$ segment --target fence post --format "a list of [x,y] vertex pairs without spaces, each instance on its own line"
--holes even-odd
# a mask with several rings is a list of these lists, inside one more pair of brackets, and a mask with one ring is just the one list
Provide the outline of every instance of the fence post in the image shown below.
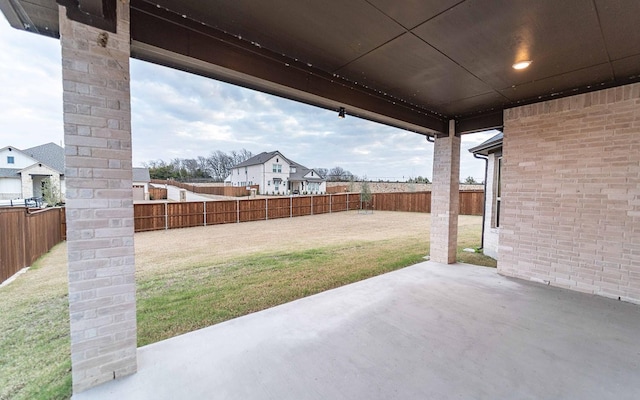
[[347,191],[346,200],[346,211],[349,211],[350,210],[349,203],[349,194]]
[[293,197],[291,194],[290,199],[290,218],[292,218],[293,217],[292,212],[292,201]]
[[164,205],[165,205],[164,210],[165,208],[165,230],[168,230],[168,202],[165,202]]
[[206,201],[203,201],[204,221],[203,219],[204,224],[205,228],[207,225],[207,212],[206,208],[207,206]]
[[310,196],[311,208],[311,214],[309,215],[313,215],[313,195]]
[[332,196],[333,195],[329,194],[329,213],[332,213]]
[[265,198],[265,220],[268,220],[268,200],[269,199]]
[[240,213],[239,204],[239,200],[237,200],[236,203],[237,219],[237,223],[241,222],[240,221]]

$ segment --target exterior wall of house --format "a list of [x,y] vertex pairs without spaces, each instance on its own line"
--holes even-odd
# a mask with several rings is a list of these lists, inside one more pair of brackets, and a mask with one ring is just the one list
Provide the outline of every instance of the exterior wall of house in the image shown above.
[[22,182],[20,178],[0,178],[0,200],[8,200],[22,198]]
[[484,229],[483,252],[486,255],[498,260],[499,231],[499,227],[496,226],[496,198],[497,194],[496,181],[496,176],[497,158],[495,153],[488,156],[487,172],[485,212]]
[[[149,200],[149,183],[147,182],[137,182],[135,181],[131,183],[134,188],[133,195],[133,200],[136,201],[140,201]],[[138,188],[141,190],[136,190]]]
[[[8,148],[4,148],[6,149],[0,150],[0,168],[9,168],[22,169],[27,167],[37,162],[37,161],[18,150],[12,148],[11,152]],[[8,157],[13,157],[14,164],[8,163]]]
[[55,186],[60,190],[60,176],[58,172],[42,164],[36,164],[21,171],[21,189],[23,198],[38,197],[42,196],[41,186],[44,179],[50,178]]
[[579,291],[640,303],[640,83],[509,109],[504,114],[502,225],[500,235],[500,257],[497,267],[500,273]]
[[[232,169],[231,178],[232,186],[243,187],[241,186],[255,185],[259,185],[261,189],[266,183],[266,181],[263,181],[264,176],[263,171],[263,164],[237,168]],[[262,190],[259,191],[262,193]]]
[[[290,165],[282,156],[276,155],[268,161],[264,163],[264,177],[265,185],[260,187],[260,194],[286,194],[288,190],[288,183],[290,172]],[[273,172],[273,164],[281,165],[281,172]],[[277,185],[274,184],[274,179],[278,178],[282,181]]]
[[[231,182],[233,186],[245,186],[250,184],[255,185],[259,185],[259,194],[287,194],[288,190],[288,183],[290,171],[290,165],[282,156],[277,155],[272,158],[263,164],[249,166],[247,167],[233,168],[231,176]],[[273,164],[277,164],[281,165],[281,172],[273,172]],[[280,178],[282,182],[278,185],[274,184],[274,178]]]

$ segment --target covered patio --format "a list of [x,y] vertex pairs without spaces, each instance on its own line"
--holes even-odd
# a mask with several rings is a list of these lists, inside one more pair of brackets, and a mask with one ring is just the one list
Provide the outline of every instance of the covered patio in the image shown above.
[[449,265],[426,262],[239,318],[138,349],[138,373],[74,395],[75,400],[142,399],[327,399],[635,399],[640,392],[639,367],[640,309],[634,305],[501,276],[493,269],[462,264]]
[[[352,336],[349,348],[363,357],[354,373],[396,380],[408,386],[397,390],[428,390],[410,374],[395,375],[385,362],[403,345],[404,371],[419,363],[412,349],[424,345],[421,357],[443,357],[444,376],[434,372],[427,380],[444,392],[460,377],[454,369],[465,369],[466,383],[499,396],[500,386],[547,395],[544,377],[559,384],[549,365],[562,366],[562,374],[588,393],[601,393],[594,381],[625,398],[636,385],[618,366],[637,367],[637,354],[617,342],[633,338],[617,333],[638,322],[632,305],[621,304],[620,325],[610,323],[609,314],[595,313],[584,304],[595,302],[614,307],[607,298],[640,304],[640,28],[640,3],[636,0],[501,0],[414,1],[410,0],[307,1],[85,0],[0,0],[0,9],[13,27],[61,39],[67,202],[67,232],[73,393],[141,371],[124,382],[135,382],[156,371],[147,360],[162,343],[137,352],[136,299],[132,191],[130,57],[213,78],[335,111],[337,115],[355,116],[412,131],[434,142],[430,244],[432,261],[448,265],[456,262],[460,135],[496,128],[504,132],[498,273],[522,279],[521,283],[493,276],[492,293],[479,292],[477,298],[507,299],[479,310],[475,298],[455,317],[437,314],[451,327],[436,334],[411,318],[398,322],[398,333],[425,343],[401,342],[379,358],[374,335],[366,352]],[[454,292],[438,290],[442,297],[415,303],[395,292],[386,302],[400,304],[397,313],[429,313],[431,302],[448,304]],[[509,323],[520,327],[504,342],[523,351],[500,354],[484,351],[502,341],[490,332],[512,333]],[[258,321],[268,327],[270,311],[211,328],[222,342],[226,327]],[[375,318],[350,317],[352,329],[343,333],[366,337]],[[222,363],[225,350],[239,357],[233,361],[241,372],[241,350],[249,341],[234,349],[218,346],[212,362]],[[537,360],[538,369],[524,368],[525,374],[498,365],[510,357],[518,368],[524,359]],[[443,288],[466,281],[469,291],[480,284],[443,273],[437,281]],[[332,374],[327,360],[324,376],[337,391],[346,375]],[[526,280],[604,297],[599,298],[529,285]],[[491,372],[493,365],[510,378],[472,380],[474,376]],[[588,329],[605,338],[575,336],[586,334],[576,317],[589,315]],[[428,342],[444,335],[461,338],[434,348]],[[410,294],[429,296],[428,278],[422,287],[411,285]],[[303,334],[320,337],[325,327],[311,325]],[[505,313],[487,314],[492,326],[475,321],[476,316],[500,311]],[[522,300],[519,291],[544,291],[528,300]],[[539,340],[548,333],[553,345],[545,348]],[[238,383],[245,378],[239,371],[229,378]],[[579,381],[572,369],[587,368]],[[557,316],[551,320],[536,320],[546,313]],[[369,381],[365,390],[375,390],[377,382]],[[510,310],[509,300],[525,306]],[[474,348],[470,338],[486,341]],[[498,291],[502,284],[519,290]],[[600,376],[612,378],[615,385],[600,380]],[[226,376],[222,369],[214,379]]]

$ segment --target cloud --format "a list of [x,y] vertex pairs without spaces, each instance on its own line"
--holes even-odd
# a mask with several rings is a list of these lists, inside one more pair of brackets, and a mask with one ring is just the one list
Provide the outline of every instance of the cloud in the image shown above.
[[[215,150],[230,151],[245,148],[256,154],[265,151],[279,150],[288,157],[309,167],[342,167],[358,175],[372,179],[399,180],[417,176],[432,177],[433,145],[421,135],[349,116],[340,120],[334,112],[136,60],[131,60],[132,130],[134,166],[152,160],[206,156]],[[60,45],[58,41],[10,28],[5,20],[0,18],[0,84],[7,95],[0,97],[0,146],[11,144],[21,149],[52,141],[60,143],[63,139]],[[494,134],[482,133],[463,136],[461,152],[461,179],[471,175],[479,181],[484,179],[484,162],[475,158],[466,151]]]

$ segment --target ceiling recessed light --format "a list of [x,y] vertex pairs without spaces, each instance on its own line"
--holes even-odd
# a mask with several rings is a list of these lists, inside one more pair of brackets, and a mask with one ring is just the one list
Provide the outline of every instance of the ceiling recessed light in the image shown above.
[[527,60],[523,60],[525,61],[520,61],[512,65],[513,68],[517,70],[519,70],[527,68],[532,62],[533,61]]

